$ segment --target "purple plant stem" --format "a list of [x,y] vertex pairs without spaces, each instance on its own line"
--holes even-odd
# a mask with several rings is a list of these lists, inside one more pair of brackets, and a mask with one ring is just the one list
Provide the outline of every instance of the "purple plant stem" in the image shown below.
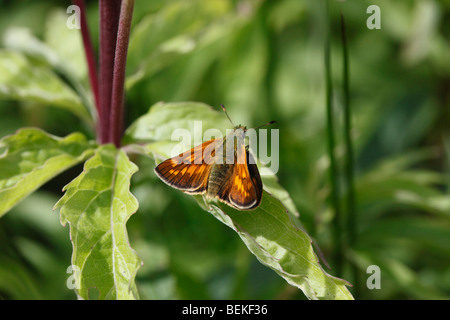
[[92,43],[86,17],[85,0],[73,0],[73,3],[80,8],[80,13],[81,31],[84,48],[85,55],[88,67],[88,70],[91,88],[93,93],[95,105],[99,116],[100,112],[100,108],[99,97],[97,68],[96,64],[96,60]]
[[112,142],[109,138],[110,125],[111,101],[112,86],[113,82],[114,62],[118,27],[118,23],[120,14],[121,0],[99,0],[100,24],[99,77],[99,100],[100,104],[99,113],[99,120],[98,124],[99,128],[99,134],[98,139],[100,143],[107,143]]
[[114,71],[112,85],[111,105],[109,137],[108,141],[114,143],[116,147],[120,147],[124,123],[124,87],[127,55],[130,31],[134,5],[134,0],[123,0],[121,6],[118,31],[117,36],[117,41],[115,49]]

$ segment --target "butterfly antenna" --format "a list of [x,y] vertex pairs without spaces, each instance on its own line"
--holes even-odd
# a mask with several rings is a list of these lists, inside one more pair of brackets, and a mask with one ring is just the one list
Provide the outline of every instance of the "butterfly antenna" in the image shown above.
[[233,125],[234,128],[235,126],[227,113],[224,105],[222,104],[220,104],[221,107],[224,112],[232,125]]
[[276,123],[276,121],[271,121],[267,123],[254,128],[252,129],[256,129],[266,126]]

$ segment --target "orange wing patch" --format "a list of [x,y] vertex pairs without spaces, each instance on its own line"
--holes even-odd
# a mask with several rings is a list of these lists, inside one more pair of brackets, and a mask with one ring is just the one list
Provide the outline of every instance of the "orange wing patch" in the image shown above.
[[[248,162],[251,156],[248,151],[245,150],[245,146],[243,144],[240,151],[236,155],[233,173],[229,183],[222,191],[219,195],[219,198],[224,201],[241,210],[247,210],[255,208],[260,204],[262,196],[262,185],[258,170],[255,164]],[[240,159],[242,161],[239,161],[239,157],[246,157]]]
[[239,209],[250,209],[254,207],[259,204],[259,201],[256,189],[251,178],[246,164],[236,164],[234,170],[233,178],[232,183],[228,197],[231,203]]
[[[205,148],[210,145],[213,147],[222,141],[219,139],[212,139],[181,154],[172,158],[166,160],[159,164],[155,169],[156,174],[167,184],[190,194],[198,194],[206,192],[208,183],[208,179],[211,169],[211,165],[205,163],[204,154]],[[210,155],[206,155],[206,157],[214,157],[214,149]]]

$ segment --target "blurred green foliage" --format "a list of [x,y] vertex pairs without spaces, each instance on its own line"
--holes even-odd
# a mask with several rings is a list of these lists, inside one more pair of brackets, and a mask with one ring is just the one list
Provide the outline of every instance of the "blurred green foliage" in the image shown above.
[[[280,133],[280,184],[288,190],[300,214],[301,222],[314,239],[331,268],[328,272],[354,283],[351,290],[356,299],[450,299],[450,221],[449,172],[450,138],[448,129],[450,101],[450,2],[429,0],[403,1],[376,0],[381,10],[381,30],[369,30],[366,26],[368,1],[330,1],[330,17],[325,16],[323,1],[309,0],[230,0],[152,1],[136,0],[127,69],[127,126],[156,102],[199,101],[212,105],[224,103],[233,121],[252,126],[276,119]],[[304,298],[302,293],[256,261],[234,232],[200,209],[193,199],[160,183],[153,173],[154,161],[136,156],[140,169],[133,177],[132,191],[139,201],[139,210],[127,224],[131,245],[145,263],[137,273],[137,286],[142,299],[291,299]],[[62,194],[61,188],[81,172],[82,167],[75,167],[47,184],[0,219],[0,297],[7,299],[73,299],[76,295],[66,287],[66,269],[70,265],[71,247],[68,230],[60,225],[58,213],[51,210]],[[342,53],[339,26],[340,11],[346,18],[350,69],[350,88],[354,127],[357,245],[344,250],[346,263],[341,275],[335,274],[334,247],[332,228],[334,209],[330,207],[326,131],[324,64],[323,56],[325,19],[330,19],[336,130],[342,133]],[[61,60],[52,60],[43,51],[41,60],[32,62],[36,70],[48,65],[55,71],[47,77],[53,81],[73,69],[83,85],[87,84],[86,74],[78,66],[83,54],[80,41],[66,41],[59,35],[68,32],[62,18],[69,1],[0,1],[0,33],[2,47],[12,47],[6,36],[13,26],[24,27],[58,53]],[[30,89],[23,99],[0,100],[0,135],[5,136],[24,126],[37,126],[54,135],[65,136],[75,131],[90,132],[80,113],[62,99],[60,104],[50,103]],[[369,290],[366,285],[368,265],[379,265],[381,272],[381,289]],[[96,0],[88,3],[88,18],[94,42],[98,39],[98,12]],[[343,136],[337,134],[337,158],[341,165],[343,158]],[[73,79],[61,78],[79,92]],[[343,183],[342,188],[343,204],[347,186]],[[342,237],[348,230],[342,225]]]

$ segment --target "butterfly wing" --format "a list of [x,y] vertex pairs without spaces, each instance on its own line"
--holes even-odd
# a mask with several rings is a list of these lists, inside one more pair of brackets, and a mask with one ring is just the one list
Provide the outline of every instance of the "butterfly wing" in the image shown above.
[[[195,147],[179,155],[164,161],[155,168],[155,172],[161,180],[170,186],[189,194],[200,194],[206,192],[208,184],[208,179],[211,169],[215,152],[215,146],[220,143],[221,143],[222,139],[211,139],[198,146]],[[207,150],[212,150],[209,152],[205,151]]]
[[259,206],[262,198],[262,182],[257,168],[249,151],[245,150],[245,146],[242,145],[243,151],[241,156],[245,156],[245,161],[235,161],[233,173],[231,177],[225,185],[221,189],[218,194],[219,199],[240,210],[250,210]]

